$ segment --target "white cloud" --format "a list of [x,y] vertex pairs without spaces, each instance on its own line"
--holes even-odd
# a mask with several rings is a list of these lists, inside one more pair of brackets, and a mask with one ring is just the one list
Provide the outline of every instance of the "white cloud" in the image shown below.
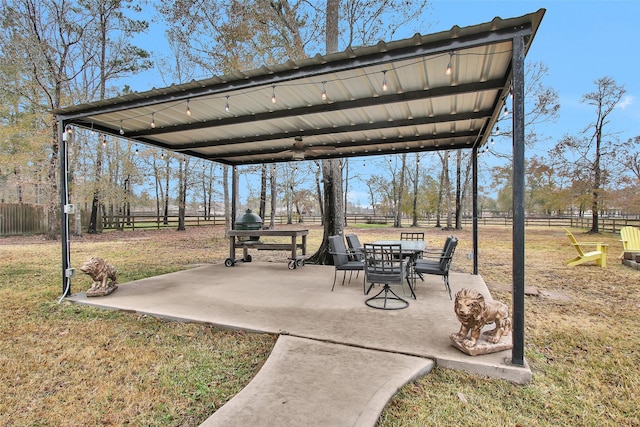
[[622,109],[624,110],[625,109],[634,103],[635,100],[633,96],[629,95],[625,95],[618,104],[617,106]]

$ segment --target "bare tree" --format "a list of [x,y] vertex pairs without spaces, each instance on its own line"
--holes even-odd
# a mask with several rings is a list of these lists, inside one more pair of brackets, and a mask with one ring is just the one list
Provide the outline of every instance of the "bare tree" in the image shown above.
[[599,226],[600,200],[602,196],[603,184],[603,174],[607,169],[614,158],[619,142],[614,135],[606,132],[610,116],[626,91],[624,87],[619,85],[610,77],[602,77],[594,82],[597,87],[595,91],[584,95],[581,101],[595,107],[596,119],[586,127],[580,136],[566,136],[555,146],[555,153],[575,165],[583,171],[589,171],[591,198],[592,224],[590,233],[599,233]]

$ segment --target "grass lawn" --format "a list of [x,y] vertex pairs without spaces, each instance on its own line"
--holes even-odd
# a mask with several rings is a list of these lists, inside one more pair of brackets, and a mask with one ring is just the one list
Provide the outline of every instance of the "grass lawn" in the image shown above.
[[[0,426],[123,425],[196,426],[243,388],[262,366],[275,342],[277,336],[223,330],[207,325],[170,322],[130,313],[101,310],[57,300],[61,293],[60,243],[33,237],[0,238]],[[638,325],[640,302],[640,272],[621,265],[617,259],[622,249],[618,235],[585,236],[582,230],[573,230],[578,240],[602,240],[609,244],[608,268],[602,269],[592,264],[568,268],[562,262],[573,257],[575,252],[561,228],[528,228],[526,234],[526,285],[536,287],[542,295],[526,297],[526,358],[533,371],[533,382],[525,386],[440,368],[402,389],[382,413],[380,426],[477,426],[532,426],[569,425],[592,426],[640,426],[640,370],[640,329]],[[72,265],[77,268],[92,254],[103,257],[118,268],[119,283],[187,268],[197,264],[223,261],[229,251],[222,227],[190,227],[185,233],[167,229],[108,233],[71,239]],[[480,228],[479,269],[496,298],[511,305],[511,294],[500,290],[511,283],[511,229],[504,227]],[[455,231],[460,240],[452,270],[471,272],[472,265],[466,255],[471,249],[471,230]],[[358,232],[361,241],[398,237],[398,228],[346,228],[345,232]],[[427,238],[435,247],[445,240],[446,231],[425,228]],[[74,293],[88,288],[91,280],[80,272],[72,284]],[[322,233],[320,226],[311,226],[309,242],[311,252],[318,246]]]

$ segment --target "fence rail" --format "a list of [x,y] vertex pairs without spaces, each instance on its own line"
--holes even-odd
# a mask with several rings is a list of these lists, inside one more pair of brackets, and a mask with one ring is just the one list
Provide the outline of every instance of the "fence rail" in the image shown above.
[[[0,236],[27,234],[41,234],[47,231],[47,220],[44,205],[10,204],[0,204]],[[146,229],[177,228],[179,219],[178,214],[171,214],[166,218],[147,213],[135,213],[129,216],[115,216],[109,219],[110,224],[103,225],[103,229]],[[569,227],[574,228],[591,228],[592,217],[564,216],[552,217],[526,217],[525,226]],[[622,226],[631,226],[640,227],[640,216],[630,217],[600,217],[600,230],[604,232],[618,233]],[[393,218],[381,215],[359,214],[349,214],[346,218],[347,224],[351,226],[358,224],[391,225],[395,222]],[[209,216],[197,215],[185,215],[185,227],[210,225],[217,226],[226,226],[225,216],[219,215]],[[322,218],[318,216],[303,216],[290,218],[284,214],[274,217],[274,224],[281,225],[290,223],[301,224],[318,225],[322,224]],[[512,226],[512,217],[502,217],[486,216],[478,219],[479,226]],[[421,227],[436,227],[437,221],[435,217],[420,219],[417,224]],[[76,234],[82,233],[87,227],[88,214],[82,212],[82,231],[77,222],[75,229]],[[472,217],[464,217],[461,222],[463,227],[472,227]],[[403,226],[407,227],[411,225],[410,219],[404,219]],[[264,225],[270,224],[270,217],[264,219]],[[445,221],[441,218],[441,225],[445,225]],[[73,221],[81,219],[74,216]]]
[[[525,226],[567,227],[572,228],[591,228],[592,217],[580,217],[574,216],[556,217],[526,217]],[[147,215],[131,215],[128,219],[124,217],[117,218],[122,227],[126,229],[177,227],[178,223],[178,215],[168,216],[166,221],[162,218],[158,221],[157,217]],[[601,232],[617,233],[624,226],[631,226],[640,227],[640,217],[631,218],[615,217],[606,217],[599,220]],[[393,218],[380,215],[352,214],[346,216],[347,225],[361,224],[384,225],[392,225],[394,222]],[[207,219],[201,215],[185,215],[185,226],[200,226],[204,225],[225,226],[226,222],[224,216],[212,216]],[[318,225],[322,224],[322,218],[318,216],[303,216],[290,219],[285,215],[275,216],[274,224],[278,225],[291,224],[305,224]],[[483,226],[512,226],[512,217],[483,217],[478,219],[478,225]],[[422,218],[418,222],[419,227],[435,227],[437,223],[437,218]],[[461,220],[463,227],[472,227],[473,218],[466,217]],[[406,227],[411,226],[411,220],[404,219],[402,225]],[[270,216],[263,220],[265,225],[270,224]],[[441,219],[441,226],[445,226],[445,221]]]

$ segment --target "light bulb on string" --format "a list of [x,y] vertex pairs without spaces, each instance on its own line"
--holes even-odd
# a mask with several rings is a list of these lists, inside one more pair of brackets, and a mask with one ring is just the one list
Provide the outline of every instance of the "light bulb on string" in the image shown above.
[[106,147],[107,143],[106,137],[104,136],[103,135],[102,142],[102,146],[105,147]]
[[386,92],[387,90],[388,92],[388,83],[386,77],[387,70],[383,70],[383,77],[382,86],[382,90]]
[[94,135],[94,124],[95,123],[91,122],[91,129],[90,134],[93,135]]
[[446,75],[449,76],[451,75],[453,71],[452,64],[452,59],[454,54],[453,51],[450,55],[449,61],[447,65],[446,71]]
[[120,135],[124,135],[123,122],[123,120],[120,120],[120,126],[119,131]]
[[228,112],[230,111],[229,97],[228,95],[226,96],[225,111]]
[[277,102],[277,100],[275,92],[275,85],[272,85],[272,95],[271,100],[272,104],[276,104]]
[[187,100],[186,111],[187,116],[191,116],[192,114],[192,112],[190,108],[190,102],[191,101]]
[[161,157],[160,155],[161,159],[164,159],[164,151],[165,150],[161,151]]
[[135,155],[139,155],[139,150],[137,146],[136,145],[135,151]]
[[152,129],[156,127],[154,115],[156,113],[152,113],[151,117],[151,121],[150,125]]
[[328,100],[327,99],[327,94],[325,84],[326,86],[326,81],[323,81],[322,84],[322,88],[321,99],[324,101]]

